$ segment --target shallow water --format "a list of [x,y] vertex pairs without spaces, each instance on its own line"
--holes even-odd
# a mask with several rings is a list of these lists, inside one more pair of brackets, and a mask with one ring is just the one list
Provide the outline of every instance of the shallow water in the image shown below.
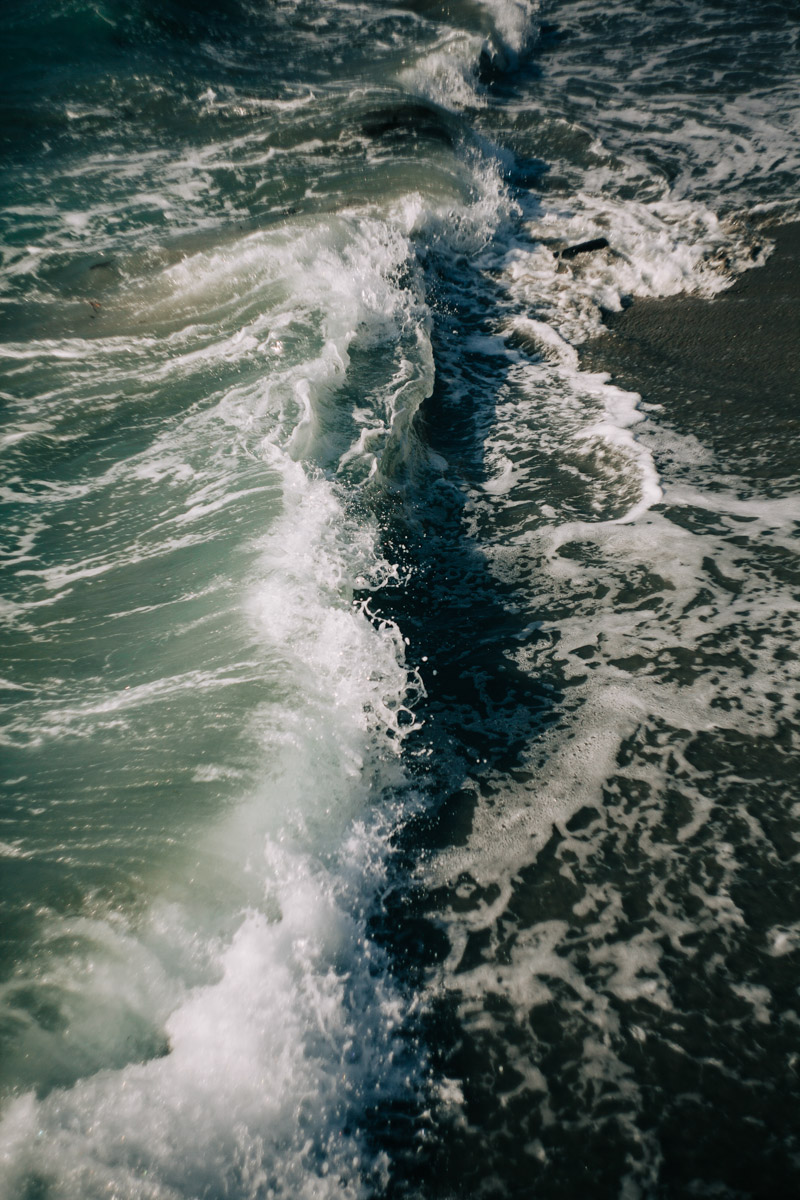
[[[798,14],[787,4],[425,3],[222,2],[203,5],[46,0],[6,7],[2,186],[3,722],[0,1194],[16,1199],[158,1198],[782,1195],[798,1181],[796,958],[800,944],[797,844],[798,447],[761,438],[756,480],[731,439],[710,438],[684,395],[674,414],[581,367],[576,348],[633,298],[717,293],[770,254],[769,222],[796,219]],[[598,236],[609,249],[561,260],[559,249]],[[731,421],[769,423],[757,399]]]

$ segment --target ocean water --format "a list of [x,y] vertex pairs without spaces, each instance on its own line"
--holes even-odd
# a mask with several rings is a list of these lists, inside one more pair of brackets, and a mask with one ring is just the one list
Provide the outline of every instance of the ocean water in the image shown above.
[[[798,715],[800,448],[790,419],[778,447],[763,399],[718,414],[724,435],[711,444],[670,412],[580,367],[577,347],[637,297],[716,294],[769,257],[773,225],[800,218],[800,11],[787,0],[551,0],[207,0],[7,0],[2,12],[0,215],[2,362],[2,804],[0,814],[0,1196],[5,1200],[413,1200],[793,1196],[800,1185],[800,943]],[[607,247],[562,259],[561,249],[599,237]]]

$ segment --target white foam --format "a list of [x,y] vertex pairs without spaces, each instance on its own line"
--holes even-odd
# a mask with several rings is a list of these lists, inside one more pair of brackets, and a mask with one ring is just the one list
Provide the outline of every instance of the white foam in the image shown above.
[[[662,963],[666,937],[676,953],[691,959],[694,945],[681,940],[707,923],[723,936],[746,928],[733,886],[739,861],[735,847],[717,839],[713,851],[720,878],[713,885],[687,884],[702,916],[692,920],[665,893],[656,870],[650,878],[652,927],[631,935],[621,908],[625,887],[620,879],[585,883],[574,911],[589,945],[588,956],[598,972],[590,985],[585,969],[577,970],[563,921],[512,921],[515,935],[499,953],[498,941],[517,883],[555,833],[570,849],[560,862],[560,874],[571,881],[570,856],[600,854],[599,842],[569,834],[569,819],[582,810],[602,827],[609,804],[621,834],[636,829],[637,845],[652,863],[664,860],[668,879],[677,848],[695,842],[719,803],[721,778],[737,789],[752,781],[733,764],[698,764],[691,749],[706,742],[777,737],[789,710],[797,719],[797,663],[778,654],[800,625],[800,606],[790,590],[755,567],[762,548],[796,543],[796,504],[754,496],[743,500],[736,479],[715,477],[713,457],[690,453],[698,478],[714,478],[714,490],[669,481],[663,494],[667,513],[686,507],[715,514],[709,529],[685,528],[660,511],[643,513],[626,522],[556,522],[554,510],[543,526],[487,548],[487,563],[507,583],[531,578],[562,611],[554,621],[540,620],[521,632],[519,651],[508,654],[522,670],[533,673],[541,662],[534,630],[563,672],[565,703],[559,723],[540,734],[529,750],[530,783],[514,785],[505,777],[491,777],[490,803],[478,794],[468,844],[444,851],[423,869],[432,886],[442,886],[465,872],[481,886],[495,888],[496,901],[467,912],[451,911],[444,916],[452,949],[437,982],[458,992],[465,1022],[491,992],[509,1001],[519,1023],[536,1027],[535,1006],[550,1001],[554,978],[569,985],[557,1002],[597,1025],[610,1019],[609,994],[626,1004],[643,1000],[669,1011],[675,1000],[669,972]],[[762,1024],[773,1019],[768,990],[733,979],[731,986]],[[644,569],[653,574],[651,604],[619,599],[625,579]],[[461,962],[471,932],[493,939],[484,963],[465,970]],[[768,952],[779,957],[797,945],[797,929],[776,925],[766,937]],[[687,807],[670,836],[655,828],[675,790]],[[736,807],[743,826],[763,838],[752,810],[744,802]],[[621,1067],[613,1048],[605,1047],[601,1074]],[[626,781],[641,799],[627,807],[618,790]],[[626,745],[640,742],[645,730],[647,751],[627,753]],[[681,655],[691,658],[692,671],[680,671]],[[582,1058],[582,1078],[592,1065]]]
[[[363,932],[337,902],[328,883],[301,857],[271,848],[270,853],[281,911],[278,921],[255,911],[245,914],[232,937],[210,959],[213,978],[186,988],[163,1026],[171,1048],[166,1057],[98,1073],[39,1102],[26,1095],[10,1104],[0,1126],[5,1150],[0,1169],[0,1189],[10,1200],[29,1172],[47,1180],[65,1200],[94,1200],[112,1190],[118,1197],[156,1200],[199,1194],[207,1189],[232,1190],[245,1200],[263,1196],[360,1197],[381,1176],[382,1164],[371,1158],[357,1125],[359,1111],[391,1074],[391,1034],[398,1018],[389,993],[362,968],[354,981],[349,970],[363,955]],[[152,1015],[152,992],[162,968],[138,949],[128,969],[105,966],[108,998],[114,1001],[110,1025],[122,996],[138,1012],[131,971],[136,969]]]
[[[55,948],[70,937],[83,945],[76,954],[42,959],[19,970],[5,990],[11,996],[31,985],[57,993],[72,1040],[43,1035],[32,1021],[21,1042],[35,1060],[48,1054],[76,1079],[71,1088],[57,1087],[41,1100],[23,1094],[7,1107],[0,1130],[5,1152],[0,1168],[2,1195],[12,1197],[33,1173],[67,1200],[92,1200],[113,1190],[118,1197],[159,1200],[227,1189],[242,1197],[363,1197],[381,1183],[386,1165],[368,1146],[359,1121],[386,1094],[411,1087],[408,1066],[395,1061],[394,1034],[404,1010],[366,933],[363,913],[386,866],[386,832],[363,818],[382,787],[402,780],[396,749],[413,720],[402,636],[389,622],[375,624],[352,598],[357,579],[387,571],[374,552],[375,530],[348,522],[332,483],[307,471],[274,446],[269,453],[284,477],[285,513],[267,534],[248,610],[264,654],[282,657],[281,695],[252,714],[265,746],[263,784],[206,836],[205,848],[186,846],[187,867],[173,865],[180,901],[169,909],[156,901],[135,927],[101,917],[91,922],[49,921],[49,937]],[[152,686],[98,702],[119,712],[155,698]],[[101,1069],[120,1055],[147,1058],[160,1040],[168,1051],[163,1057]],[[229,671],[224,679],[187,678],[162,684],[193,689],[233,680]],[[193,854],[206,864],[206,881],[185,879]]]
[[483,55],[504,71],[514,65],[527,44],[532,40],[540,7],[536,0],[478,0],[477,8],[483,18],[477,31],[441,25],[434,44],[427,47],[411,66],[404,67],[398,74],[398,81],[411,93],[422,95],[451,110],[480,106],[485,100],[479,78],[480,61]]
[[480,103],[477,78],[478,60],[483,43],[480,37],[471,36],[461,31],[448,31],[439,41],[438,45],[417,61],[414,66],[402,69],[398,75],[398,81],[408,92],[426,97],[446,108],[457,110]]
[[[570,196],[568,205],[544,204],[541,213],[525,223],[534,246],[517,246],[509,252],[506,265],[509,292],[539,319],[544,319],[575,345],[602,331],[602,310],[621,311],[623,296],[667,296],[690,290],[709,296],[727,287],[732,276],[719,269],[719,261],[726,253],[729,271],[754,264],[746,244],[706,206],[665,196],[651,202],[622,201],[607,193],[599,177],[596,192],[582,188]],[[565,260],[556,256],[556,250],[596,238],[606,238],[610,248]]]
[[[53,422],[75,420],[71,399],[104,370],[104,388],[142,378],[151,395],[195,381],[202,402],[161,422],[158,434],[144,448],[67,486],[56,484],[29,500],[46,524],[78,503],[96,514],[96,543],[61,541],[58,562],[27,564],[23,584],[64,595],[88,582],[198,545],[233,506],[247,513],[248,573],[244,592],[223,591],[235,634],[209,669],[161,670],[111,689],[102,675],[78,689],[53,679],[6,730],[15,742],[128,733],[142,711],[180,713],[185,698],[245,685],[258,695],[242,732],[260,753],[256,783],[218,753],[195,771],[196,785],[225,783],[231,810],[171,854],[169,879],[153,867],[148,908],[126,921],[103,910],[84,925],[41,914],[49,954],[18,969],[2,998],[20,1014],[20,996],[49,989],[64,1023],[46,1034],[28,1017],[18,1043],[52,1091],[18,1095],[3,1112],[0,1192],[10,1199],[36,1177],[66,1200],[106,1197],[167,1200],[213,1191],[242,1197],[367,1197],[385,1184],[385,1160],[369,1146],[362,1122],[386,1095],[413,1093],[417,1066],[404,1062],[395,1035],[404,1007],[367,932],[365,913],[385,872],[392,818],[383,793],[407,787],[398,748],[416,721],[412,705],[422,686],[405,665],[405,641],[392,622],[373,620],[355,590],[386,584],[397,572],[378,552],[375,523],[350,513],[336,470],[390,471],[387,456],[406,452],[408,424],[433,377],[425,307],[412,288],[400,290],[391,277],[410,257],[406,234],[383,217],[359,212],[205,248],[155,273],[121,295],[120,324],[142,314],[169,335],[170,362],[156,340],[126,331],[81,350],[70,338],[48,344],[53,362],[74,369],[53,406]],[[355,343],[394,364],[386,379],[344,423],[338,405]],[[206,385],[230,360],[240,373],[231,386]],[[143,586],[138,613],[157,608]],[[68,938],[80,940],[80,951],[64,952]],[[249,653],[229,654],[244,639]]]

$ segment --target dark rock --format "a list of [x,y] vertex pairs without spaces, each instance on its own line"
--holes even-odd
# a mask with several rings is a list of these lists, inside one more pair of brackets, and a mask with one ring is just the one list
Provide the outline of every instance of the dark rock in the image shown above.
[[556,256],[565,259],[570,259],[580,254],[608,248],[609,244],[608,240],[604,237],[599,237],[571,246],[567,247],[560,251]]

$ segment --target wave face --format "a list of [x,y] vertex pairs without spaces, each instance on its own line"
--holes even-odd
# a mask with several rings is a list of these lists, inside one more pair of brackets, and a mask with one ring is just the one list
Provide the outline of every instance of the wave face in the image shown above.
[[577,348],[634,298],[716,294],[770,254],[770,224],[798,219],[798,15],[794,4],[477,0],[209,0],[11,0],[3,10],[0,308],[2,376],[2,806],[0,810],[0,1196],[5,1200],[216,1200],[715,1195],[791,1194],[800,1176],[796,1063],[798,635],[797,555],[799,455],[791,408],[723,411],[713,433],[582,368]]

